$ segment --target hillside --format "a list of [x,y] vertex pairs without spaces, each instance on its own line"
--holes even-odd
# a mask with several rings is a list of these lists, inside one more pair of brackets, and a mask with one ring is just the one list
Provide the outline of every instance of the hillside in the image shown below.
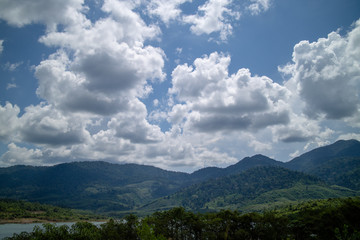
[[262,166],[284,166],[285,164],[283,163],[262,155],[258,154],[251,157],[246,157],[237,163],[233,165],[231,165],[225,168],[222,168],[210,167],[198,170],[191,174],[192,179],[202,181],[214,178],[233,175],[233,174],[237,174],[252,168]]
[[149,211],[165,209],[176,206],[182,206],[190,210],[205,211],[224,209],[255,210],[263,210],[265,205],[274,204],[286,204],[294,201],[314,199],[320,199],[349,196],[354,196],[358,194],[357,192],[349,189],[337,187],[331,187],[327,185],[318,178],[313,176],[279,167],[269,166],[263,167],[255,167],[236,175],[227,176],[211,180],[188,187],[168,197],[165,197],[143,207],[141,210],[145,211]]
[[104,220],[104,217],[95,215],[90,212],[65,208],[37,203],[34,203],[23,201],[18,200],[0,199],[0,224],[7,223],[21,223],[44,222],[65,222],[86,221],[95,221]]
[[151,202],[158,198],[169,195],[183,188],[206,180],[238,173],[250,168],[263,165],[276,165],[280,163],[264,156],[257,155],[250,158],[246,158],[236,164],[223,169],[221,168],[208,168],[200,170],[191,174],[163,170],[156,167],[132,164],[113,164],[105,162],[77,162],[61,164],[50,167],[16,166],[7,168],[0,168],[0,197],[34,201],[66,207],[79,209],[92,210],[99,213],[111,213],[121,211],[128,212]]
[[313,150],[298,157],[287,163],[280,162],[262,155],[247,157],[235,164],[224,168],[210,167],[198,170],[192,174],[168,171],[156,167],[133,164],[113,164],[105,162],[77,162],[60,164],[50,167],[16,166],[5,168],[0,168],[0,198],[9,198],[40,202],[70,208],[82,209],[112,215],[143,211],[147,212],[181,205],[191,209],[213,210],[225,208],[248,210],[256,210],[263,209],[267,206],[274,206],[305,199],[312,199],[332,197],[353,196],[360,190],[360,142],[353,140],[348,141],[339,141],[331,145]]
[[340,140],[333,144],[315,149],[295,158],[289,162],[287,162],[284,166],[290,169],[303,172],[317,176],[329,183],[351,188],[356,190],[360,190],[360,142],[355,140],[347,140],[349,141]]
[[13,167],[0,169],[0,197],[34,201],[73,208],[93,210],[101,212],[130,210],[137,206],[143,205],[149,200],[170,194],[189,183],[189,175],[185,173],[172,172],[149,166],[145,166],[133,164],[128,164],[122,165],[103,162],[74,162],[48,167],[17,166]]

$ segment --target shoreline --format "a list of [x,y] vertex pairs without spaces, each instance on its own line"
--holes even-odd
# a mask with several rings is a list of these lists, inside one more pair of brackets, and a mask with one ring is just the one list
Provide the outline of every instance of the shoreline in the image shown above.
[[109,220],[107,219],[86,219],[80,220],[82,219],[70,220],[65,220],[61,219],[53,220],[40,219],[36,218],[19,218],[17,219],[0,219],[0,225],[7,224],[30,224],[37,223],[41,224],[50,223],[70,223],[75,222],[73,223],[80,222],[92,222],[90,223],[103,222],[105,223]]

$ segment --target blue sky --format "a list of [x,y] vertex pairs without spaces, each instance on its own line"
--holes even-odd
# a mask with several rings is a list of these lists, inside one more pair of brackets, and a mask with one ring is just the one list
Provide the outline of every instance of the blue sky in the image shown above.
[[228,166],[245,157],[260,153],[281,161],[287,161],[311,149],[331,143],[339,139],[360,139],[360,10],[360,2],[356,0],[303,0],[204,0],[200,1],[182,0],[87,0],[32,0],[0,0],[0,166],[4,167],[18,164],[47,165],[80,160],[104,160],[112,162],[146,164],[172,170],[191,172],[205,166]]

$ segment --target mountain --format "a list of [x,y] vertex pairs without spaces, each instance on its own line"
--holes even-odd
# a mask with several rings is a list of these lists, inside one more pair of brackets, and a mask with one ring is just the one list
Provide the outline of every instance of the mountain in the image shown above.
[[229,166],[225,168],[221,168],[211,167],[201,169],[191,174],[192,179],[198,182],[214,178],[232,175],[237,174],[252,168],[262,166],[285,166],[285,164],[260,154],[250,157],[246,157],[237,163]]
[[250,157],[246,157],[237,163],[226,168],[224,170],[226,173],[226,175],[236,174],[255,167],[266,166],[284,166],[284,163],[270,158],[260,154]]
[[355,140],[340,140],[333,144],[315,149],[295,158],[284,165],[290,169],[303,172],[317,176],[331,184],[335,184],[353,189],[360,190],[360,142]]
[[188,209],[200,211],[218,210],[223,208],[243,210],[260,208],[260,210],[265,209],[265,204],[274,203],[282,204],[294,201],[325,198],[329,198],[351,196],[358,194],[357,192],[349,189],[334,186],[330,187],[318,178],[310,175],[275,166],[263,166],[248,169],[239,174],[222,177],[190,186],[170,196],[158,200],[144,206],[141,210],[150,211],[167,209],[176,206],[182,206]]
[[78,162],[66,163],[48,167],[16,166],[5,168],[0,168],[0,198],[9,198],[33,201],[71,208],[88,210],[113,215],[117,213],[128,213],[134,211],[149,211],[183,205],[191,209],[207,209],[236,208],[245,210],[252,208],[262,209],[267,205],[295,201],[301,199],[308,199],[344,196],[351,196],[359,193],[351,190],[360,190],[360,142],[353,140],[348,141],[339,141],[331,145],[316,149],[300,156],[287,163],[280,162],[262,155],[257,155],[245,158],[233,165],[223,168],[210,167],[199,170],[191,174],[163,170],[155,167],[133,164],[113,164],[105,162]]
[[145,203],[150,200],[173,193],[180,188],[191,184],[189,174],[177,172],[166,171],[155,167],[132,164],[126,164],[122,165],[103,162],[76,162],[62,164],[51,167],[16,166],[7,168],[0,168],[0,198],[9,198],[26,200],[39,202],[74,208],[95,210],[99,212],[130,210]]

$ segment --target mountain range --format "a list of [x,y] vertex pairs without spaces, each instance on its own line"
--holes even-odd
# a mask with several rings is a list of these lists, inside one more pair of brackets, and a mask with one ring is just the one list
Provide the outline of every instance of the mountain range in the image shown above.
[[308,152],[285,163],[260,155],[245,158],[233,165],[224,168],[210,167],[201,169],[190,174],[179,172],[167,171],[156,167],[133,164],[115,164],[99,161],[92,161],[65,163],[49,167],[39,167],[19,165],[0,169],[0,198],[17,199],[33,201],[71,208],[91,210],[97,213],[112,215],[131,213],[149,213],[157,210],[168,209],[174,206],[183,206],[188,209],[199,211],[213,211],[225,208],[236,209],[245,211],[254,210],[261,210],[267,207],[290,203],[302,200],[331,198],[360,195],[360,142],[353,140],[340,140],[330,145],[318,148]]

